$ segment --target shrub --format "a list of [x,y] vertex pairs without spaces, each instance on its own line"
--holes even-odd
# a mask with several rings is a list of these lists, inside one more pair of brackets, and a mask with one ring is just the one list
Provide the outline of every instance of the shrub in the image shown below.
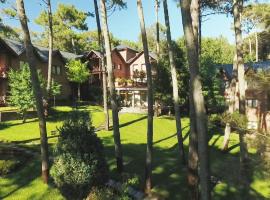
[[54,162],[51,171],[51,176],[53,177],[54,181],[59,188],[62,194],[68,199],[81,199],[87,196],[87,194],[92,187],[102,186],[108,179],[108,168],[103,153],[103,146],[100,140],[95,133],[88,113],[75,111],[64,121],[63,126],[59,129],[59,139],[54,151]]
[[88,196],[86,200],[111,200],[115,198],[112,198],[116,195],[112,189],[108,188],[104,187],[106,188],[93,188]]
[[[35,107],[35,100],[32,85],[30,72],[29,65],[25,63],[21,65],[19,70],[12,70],[12,68],[9,72],[9,79],[10,95],[8,101],[9,104],[18,108],[19,112],[22,116],[23,120],[25,123],[27,110],[36,108]],[[45,85],[45,81],[40,72],[41,71],[38,71],[38,75],[41,88],[44,90]]]
[[220,117],[220,119],[224,124],[229,123],[233,128],[245,130],[247,129],[247,125],[248,121],[246,116],[242,114],[240,114],[240,113],[236,111],[231,114],[229,113],[223,113]]
[[6,175],[11,172],[18,166],[19,162],[20,161],[12,160],[0,160],[0,176]]

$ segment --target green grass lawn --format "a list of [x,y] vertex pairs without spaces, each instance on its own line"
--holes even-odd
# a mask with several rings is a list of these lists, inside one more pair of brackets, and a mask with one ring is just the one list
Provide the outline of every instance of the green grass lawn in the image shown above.
[[[168,199],[187,199],[186,174],[186,170],[181,166],[178,156],[177,140],[175,134],[175,121],[170,117],[159,117],[154,119],[154,141],[153,164],[153,180],[154,186],[153,190]],[[210,139],[209,143],[210,147],[211,166],[212,174],[220,178],[222,183],[217,185],[213,191],[214,199],[220,200],[231,199],[238,199],[238,184],[237,179],[239,172],[239,154],[238,135],[232,134],[229,153],[223,153],[219,150],[223,140],[222,131],[217,129],[210,129],[209,133]],[[63,199],[57,190],[52,185],[46,187],[42,182],[40,176],[40,164],[38,158],[36,158],[19,171],[4,178],[0,178],[0,199]],[[125,171],[129,173],[139,175],[143,182],[146,144],[146,128],[147,120],[145,115],[133,114],[120,114],[121,137],[123,148]],[[39,135],[37,120],[33,119],[22,125],[20,121],[13,121],[6,123],[0,123],[0,141],[16,142],[20,145],[26,145],[38,151]],[[254,200],[257,199],[270,199],[270,184],[263,175],[259,169],[252,169],[250,190]],[[99,131],[97,134],[102,140],[105,147],[106,156],[112,172],[112,177],[117,178],[115,170],[114,149],[112,131]],[[50,133],[60,126],[62,121],[72,109],[69,107],[56,107],[57,112],[48,121],[47,125],[50,147],[58,140]],[[102,108],[96,106],[86,107],[79,108],[92,112],[92,117],[93,125],[97,127],[103,123],[104,118]],[[189,120],[183,117],[182,124],[186,153],[188,149],[188,142]],[[251,158],[255,160],[257,157],[254,150]]]

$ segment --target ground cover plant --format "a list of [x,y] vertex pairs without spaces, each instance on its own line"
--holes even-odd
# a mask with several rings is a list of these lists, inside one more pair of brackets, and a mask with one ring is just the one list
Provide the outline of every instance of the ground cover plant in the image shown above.
[[[154,118],[154,147],[153,174],[154,187],[153,191],[166,199],[185,199],[187,194],[185,170],[180,164],[179,160],[175,126],[175,122],[172,117],[164,116]],[[210,149],[211,169],[212,173],[220,182],[212,189],[214,199],[222,200],[229,199],[237,199],[238,195],[238,182],[237,178],[239,166],[239,146],[238,135],[233,133],[230,141],[228,153],[225,153],[220,150],[223,140],[223,131],[213,126],[208,132],[211,133],[209,143]],[[62,199],[64,198],[58,190],[51,183],[48,187],[42,183],[39,170],[40,164],[38,157],[17,172],[0,179],[0,198],[9,199]],[[125,171],[128,173],[137,174],[140,182],[139,190],[142,186],[142,180],[144,176],[144,164],[146,133],[146,116],[139,114],[120,114],[120,122],[121,138],[123,146]],[[36,120],[33,119],[24,124],[19,121],[12,121],[4,123],[0,123],[0,141],[16,142],[16,144],[26,146],[35,152],[39,152],[39,134],[36,128],[38,125]],[[266,199],[270,198],[270,184],[267,178],[263,174],[261,169],[257,168],[256,161],[259,159],[255,148],[250,154],[256,168],[251,170],[250,175],[251,182],[250,189],[253,199]],[[97,132],[99,139],[100,137],[105,148],[105,156],[114,179],[119,179],[116,170],[113,147],[114,148],[112,132],[102,130]],[[58,129],[55,127],[60,127],[68,113],[72,111],[72,107],[56,107],[55,112],[48,121],[50,151],[57,141],[57,132],[55,136],[50,132]],[[103,124],[104,117],[102,108],[97,106],[86,106],[79,108],[92,112],[93,125],[97,128]],[[187,151],[189,128],[189,119],[184,116],[182,120],[185,151]]]

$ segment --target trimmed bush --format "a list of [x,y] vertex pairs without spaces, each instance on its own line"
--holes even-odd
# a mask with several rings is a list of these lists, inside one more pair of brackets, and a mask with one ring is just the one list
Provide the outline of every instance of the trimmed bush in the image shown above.
[[18,166],[19,162],[20,161],[12,160],[0,160],[0,176],[2,176],[6,175],[10,173]]
[[103,152],[103,146],[101,141],[94,132],[89,114],[84,112],[73,111],[63,125],[59,130],[59,139],[54,151],[54,162],[51,171],[51,175],[62,194],[68,199],[82,199],[87,196],[92,187],[98,187],[104,185],[108,179],[108,169]]
[[114,200],[116,195],[114,191],[112,189],[104,187],[105,188],[93,188],[90,193],[86,199],[87,200]]

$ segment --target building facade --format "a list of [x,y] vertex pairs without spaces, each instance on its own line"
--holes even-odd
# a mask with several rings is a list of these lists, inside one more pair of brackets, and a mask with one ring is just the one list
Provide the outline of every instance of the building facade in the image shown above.
[[[18,70],[23,63],[27,63],[25,48],[23,43],[7,39],[0,38],[0,105],[7,105],[7,100],[9,93],[9,87],[8,80],[9,82],[8,71],[11,69]],[[67,59],[72,59],[78,57],[74,54],[65,52],[61,52],[57,50],[53,51],[52,75],[52,79],[57,83],[61,84],[61,94],[55,98],[62,100],[66,100],[70,98],[72,94],[70,84],[67,78],[66,70],[65,66]],[[37,68],[43,76],[45,80],[47,79],[48,69],[48,49],[43,47],[34,46],[36,58]]]
[[[146,68],[144,56],[144,53],[123,45],[115,47],[112,51],[112,57],[113,67],[115,82],[115,88],[121,102],[121,106],[126,107],[137,107],[146,108],[147,104],[147,85]],[[100,52],[94,51],[90,51],[85,57],[88,62],[91,73],[90,84],[102,86],[102,71],[101,66],[102,56]],[[155,77],[156,61],[156,57],[154,54],[150,54],[150,62],[152,70],[152,76]]]
[[[256,73],[260,71],[268,71],[269,73],[270,67],[270,61],[261,62],[245,64],[245,86],[246,108],[246,115],[248,122],[248,128],[268,132],[270,131],[270,97],[269,90],[258,90],[258,82],[252,79],[248,78],[251,73]],[[238,84],[237,80],[235,86],[236,90],[235,92],[236,96],[233,96],[233,92],[231,87],[230,87],[233,74],[233,65],[223,65],[221,67],[223,72],[223,76],[225,83],[225,90],[224,95],[228,104],[233,104],[234,109],[237,110],[239,109],[239,97]]]

